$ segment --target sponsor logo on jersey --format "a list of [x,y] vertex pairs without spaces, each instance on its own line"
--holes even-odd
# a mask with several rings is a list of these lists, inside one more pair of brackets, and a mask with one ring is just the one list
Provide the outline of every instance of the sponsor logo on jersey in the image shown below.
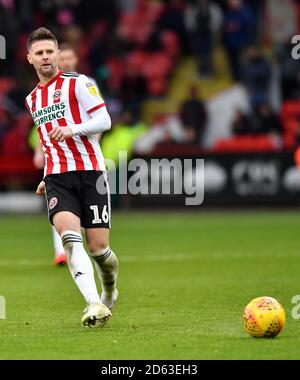
[[51,122],[65,117],[65,110],[66,106],[64,102],[60,102],[60,103],[53,104],[53,105],[42,108],[37,111],[35,111],[32,115],[34,122],[37,127],[47,122]]
[[85,85],[87,86],[89,91],[92,94],[90,95],[96,96],[100,96],[98,88],[92,83],[90,82]]
[[58,201],[59,200],[55,197],[53,197],[49,202],[49,207],[48,205],[49,210],[51,210],[57,205]]

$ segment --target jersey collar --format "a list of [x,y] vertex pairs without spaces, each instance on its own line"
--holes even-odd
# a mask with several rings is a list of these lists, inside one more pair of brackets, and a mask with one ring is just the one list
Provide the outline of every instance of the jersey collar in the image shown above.
[[42,89],[49,87],[51,84],[55,82],[62,73],[64,71],[60,70],[59,70],[58,74],[43,86],[39,83],[38,82],[37,88]]

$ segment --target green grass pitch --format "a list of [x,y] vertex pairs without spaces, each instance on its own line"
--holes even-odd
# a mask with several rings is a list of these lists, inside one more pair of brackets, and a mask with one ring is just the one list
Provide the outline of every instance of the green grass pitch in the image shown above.
[[[84,302],[67,269],[53,267],[51,231],[46,216],[0,216],[0,292],[7,300],[7,319],[0,321],[0,359],[300,359],[300,320],[292,319],[292,297],[300,293],[300,215],[296,212],[167,213],[140,213],[114,214],[111,238],[111,246],[119,256],[120,266],[119,286],[120,298],[111,320],[104,329],[90,329],[82,327],[80,323]],[[249,337],[243,330],[241,316],[244,307],[251,299],[265,294],[277,298],[285,308],[288,322],[283,332],[274,339],[257,339]]]

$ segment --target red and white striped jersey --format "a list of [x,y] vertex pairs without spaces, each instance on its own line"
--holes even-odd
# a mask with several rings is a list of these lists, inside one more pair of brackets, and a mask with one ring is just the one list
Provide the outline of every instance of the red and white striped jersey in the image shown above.
[[44,86],[38,85],[26,98],[25,102],[28,109],[30,111],[39,134],[45,156],[45,161],[44,176],[71,171],[86,170],[106,171],[105,162],[96,135],[84,136],[77,135],[67,139],[63,142],[58,142],[48,137],[48,133],[55,127],[72,126],[86,122],[91,119],[93,112],[105,106],[104,102],[93,82],[84,75],[59,71],[56,77],[55,77]]

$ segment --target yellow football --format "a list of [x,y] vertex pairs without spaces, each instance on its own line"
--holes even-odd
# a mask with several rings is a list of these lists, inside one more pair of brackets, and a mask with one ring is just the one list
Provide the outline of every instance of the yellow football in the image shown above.
[[253,299],[245,308],[243,314],[243,318],[244,328],[246,332],[250,335],[254,337],[265,337],[269,338],[277,336],[283,329],[285,325],[286,319],[284,308],[282,306],[277,300],[271,297],[267,296],[263,296]]

